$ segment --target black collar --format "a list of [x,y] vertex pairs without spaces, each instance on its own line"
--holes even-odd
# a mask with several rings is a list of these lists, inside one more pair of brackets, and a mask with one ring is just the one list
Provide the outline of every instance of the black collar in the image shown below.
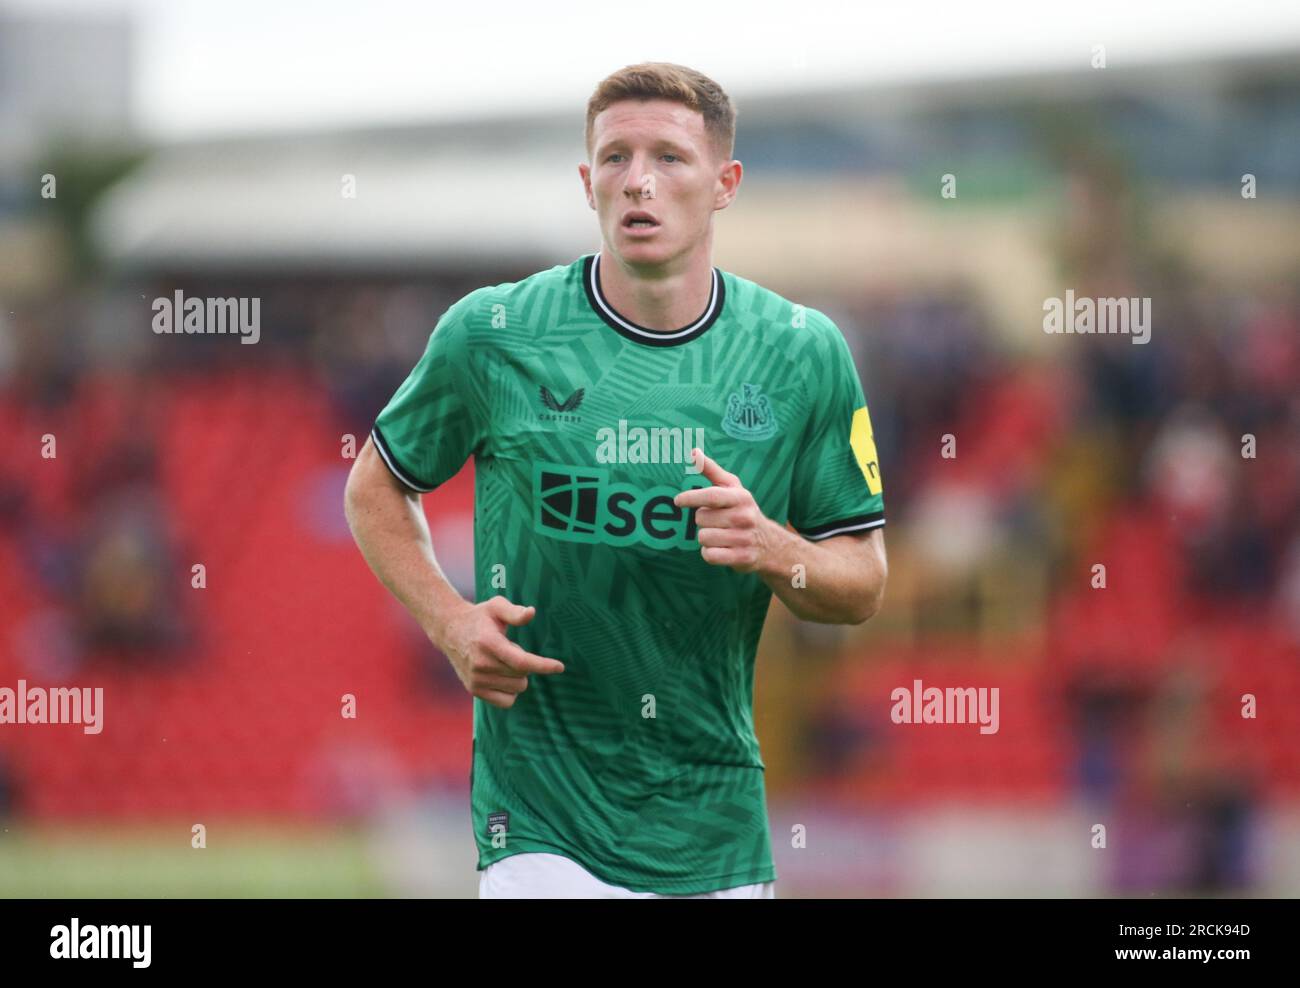
[[611,327],[626,338],[642,344],[654,346],[674,346],[696,339],[711,327],[722,312],[725,300],[725,286],[722,272],[716,267],[712,269],[712,283],[709,301],[702,315],[687,326],[674,331],[659,331],[638,325],[617,312],[604,296],[599,283],[599,252],[585,257],[583,269],[583,282],[587,298],[593,310]]

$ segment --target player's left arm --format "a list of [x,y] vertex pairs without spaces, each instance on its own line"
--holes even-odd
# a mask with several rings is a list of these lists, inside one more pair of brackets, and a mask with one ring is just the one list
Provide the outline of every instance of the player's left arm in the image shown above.
[[799,618],[815,622],[859,624],[874,616],[881,606],[887,577],[887,560],[881,528],[835,536],[814,542],[765,516],[743,483],[700,450],[694,450],[697,465],[713,486],[685,491],[676,496],[675,503],[684,508],[696,508],[696,527],[704,561],[758,575]]

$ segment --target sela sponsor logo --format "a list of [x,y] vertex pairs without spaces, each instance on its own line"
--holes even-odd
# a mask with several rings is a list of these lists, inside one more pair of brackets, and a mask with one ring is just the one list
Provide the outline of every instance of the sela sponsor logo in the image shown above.
[[734,392],[729,396],[725,415],[722,420],[722,430],[732,438],[748,441],[761,441],[772,437],[779,430],[775,411],[768,396],[762,394],[760,386],[745,382],[739,392]]
[[25,679],[19,679],[16,690],[6,687],[0,688],[0,725],[13,724],[82,724],[84,734],[97,734],[102,731],[103,699],[103,688],[29,688]]
[[691,454],[692,448],[697,446],[703,451],[703,429],[690,427],[629,427],[626,419],[620,419],[617,430],[611,427],[597,429],[596,436],[599,443],[596,453],[597,463],[647,463],[685,463],[685,473],[698,474],[703,468],[695,463]]
[[581,417],[574,414],[583,402],[585,395],[585,388],[579,388],[563,401],[558,400],[552,392],[545,386],[540,386],[539,391],[541,402],[548,412],[540,415],[539,419],[545,421],[556,421],[581,422]]
[[1151,298],[1076,298],[1072,289],[1066,291],[1065,298],[1047,298],[1043,304],[1043,331],[1048,334],[1131,334],[1133,344],[1149,343],[1151,328]]
[[152,307],[155,314],[152,324],[153,332],[159,335],[224,334],[241,335],[241,344],[256,344],[260,338],[260,298],[233,297],[229,298],[195,297],[185,298],[181,290],[177,290],[172,298],[160,297],[153,300]]
[[51,930],[50,956],[55,959],[131,959],[133,968],[148,968],[151,962],[151,925],[80,925],[78,917],[73,917],[69,925],[55,925]]
[[642,489],[630,484],[610,482],[608,470],[598,467],[585,467],[539,462],[533,465],[534,531],[542,535],[567,541],[625,546],[639,544],[658,549],[698,550],[695,508],[683,509],[674,504],[675,496],[686,489],[663,485]]
[[894,704],[891,710],[891,720],[897,724],[956,724],[979,723],[981,734],[996,734],[999,729],[999,687],[953,688],[924,687],[921,679],[915,679],[910,692],[905,686],[892,690],[891,697]]

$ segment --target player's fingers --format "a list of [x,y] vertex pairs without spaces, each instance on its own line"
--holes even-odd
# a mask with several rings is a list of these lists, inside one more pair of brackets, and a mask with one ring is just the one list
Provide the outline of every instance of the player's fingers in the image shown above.
[[563,672],[565,667],[562,662],[526,651],[519,645],[510,641],[502,635],[500,639],[490,643],[488,650],[492,656],[517,673],[527,673],[550,674]]
[[532,620],[535,615],[536,610],[534,606],[525,606],[512,603],[506,597],[498,595],[488,602],[491,606],[490,611],[495,617],[509,625],[518,626],[525,624]]
[[745,502],[748,493],[742,488],[732,487],[710,487],[706,488],[692,488],[674,495],[674,504],[680,507],[699,507],[722,508],[734,506]]
[[736,510],[737,506],[730,508],[704,508],[698,509],[695,515],[695,525],[697,529],[714,528],[741,528],[748,527],[745,515]]
[[528,681],[526,676],[510,676],[488,674],[476,676],[474,681],[477,688],[482,689],[489,689],[505,693],[516,694],[523,693],[528,687]]
[[489,689],[475,689],[473,695],[494,706],[507,709],[513,706],[518,694]]
[[743,486],[738,477],[724,469],[701,449],[696,448],[692,451],[695,458],[695,462],[701,469],[700,473],[716,485],[728,487],[738,487]]
[[726,567],[736,566],[745,562],[747,558],[745,550],[735,548],[702,546],[701,551],[701,557],[708,563],[715,565]]
[[473,666],[474,673],[481,676],[486,675],[497,676],[505,678],[523,678],[528,674],[517,670],[497,657],[493,651],[485,648],[480,651]]
[[698,540],[702,546],[722,548],[730,548],[746,546],[750,544],[751,538],[750,534],[742,530],[733,528],[707,528],[701,527],[698,531]]

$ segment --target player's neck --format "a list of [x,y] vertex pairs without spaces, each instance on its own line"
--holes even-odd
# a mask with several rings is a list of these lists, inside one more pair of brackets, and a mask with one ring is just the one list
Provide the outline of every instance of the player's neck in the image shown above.
[[665,332],[673,332],[696,321],[709,305],[713,286],[711,252],[705,244],[695,252],[680,266],[666,272],[652,272],[625,266],[614,253],[606,247],[601,248],[598,269],[600,291],[607,303],[626,319],[648,329]]

